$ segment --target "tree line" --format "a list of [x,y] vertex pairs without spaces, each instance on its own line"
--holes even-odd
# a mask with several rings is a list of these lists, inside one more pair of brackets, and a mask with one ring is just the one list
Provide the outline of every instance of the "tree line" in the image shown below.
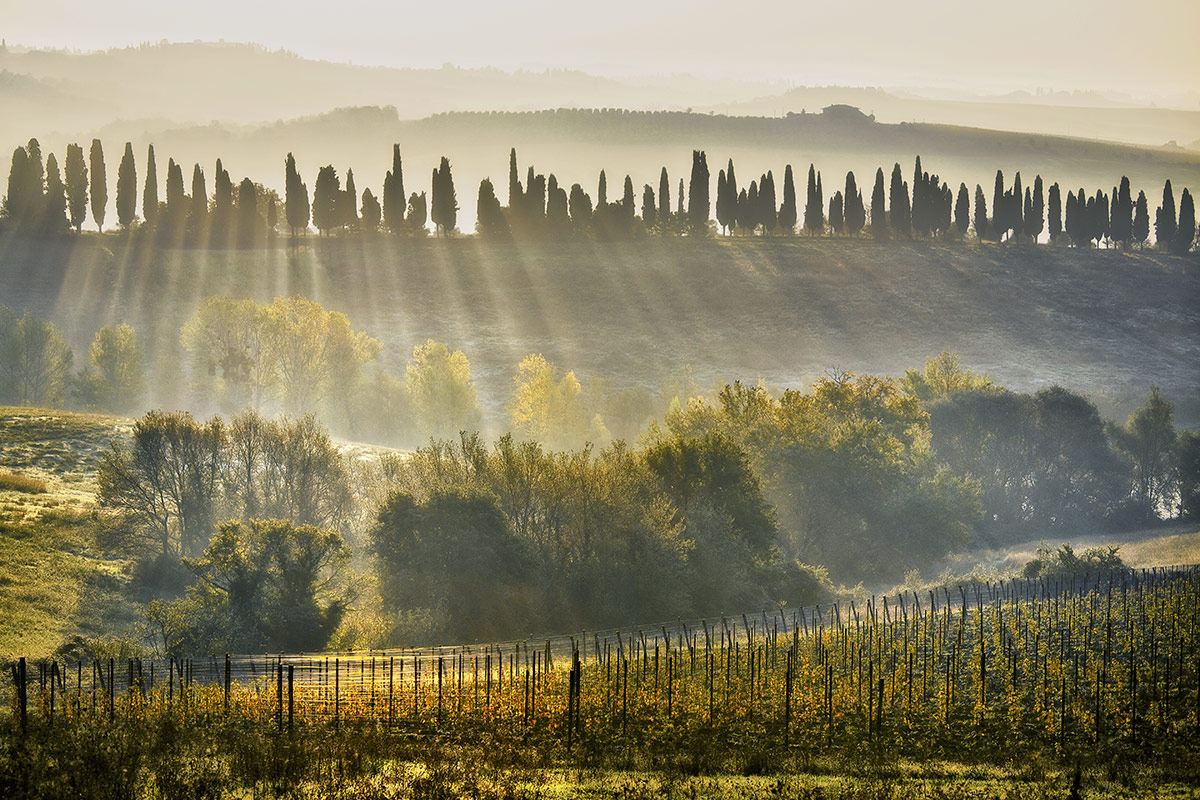
[[1123,425],[1103,420],[1090,400],[1058,386],[1031,394],[1012,393],[943,354],[898,379],[843,373],[777,396],[736,383],[677,407],[636,442],[556,451],[529,437],[507,434],[488,444],[475,432],[432,441],[410,454],[369,462],[343,457],[313,417],[267,419],[252,411],[202,422],[187,414],[154,412],[137,421],[129,441],[115,445],[100,466],[100,495],[112,541],[141,558],[143,580],[167,578],[187,588],[177,600],[152,605],[149,614],[172,652],[240,649],[298,650],[325,647],[343,623],[373,630],[371,642],[495,640],[542,630],[591,629],[673,616],[710,616],[771,606],[809,604],[830,596],[836,581],[893,580],[971,542],[993,544],[1144,524],[1163,516],[1200,516],[1200,432],[1174,430],[1171,404],[1155,390]]
[[[530,166],[522,183],[515,149],[510,150],[507,205],[502,205],[491,178],[481,180],[476,199],[476,233],[485,238],[627,238],[644,235],[703,236],[719,231],[727,235],[869,237],[879,241],[919,239],[1036,242],[1045,234],[1052,245],[1144,247],[1151,239],[1150,203],[1142,189],[1135,198],[1125,175],[1110,191],[1063,188],[1038,176],[1027,186],[1018,171],[1009,185],[998,169],[989,205],[983,186],[952,185],[925,170],[918,155],[910,182],[897,162],[888,175],[879,166],[867,198],[850,171],[829,196],[815,163],[809,165],[804,206],[799,207],[791,164],[785,166],[780,190],[772,170],[740,186],[732,159],[717,173],[715,204],[709,194],[712,180],[705,151],[694,151],[691,173],[675,187],[663,166],[657,187],[645,183],[639,194],[628,174],[610,199],[606,171],[599,172],[594,197],[579,182],[567,187],[553,174],[543,175]],[[127,231],[139,226],[163,243],[218,248],[259,246],[286,228],[294,238],[313,227],[322,235],[374,234],[384,231],[407,237],[427,235],[430,222],[436,235],[455,235],[460,208],[449,159],[443,156],[431,175],[430,190],[406,194],[400,145],[393,145],[392,169],[385,174],[380,197],[367,187],[359,194],[353,170],[346,170],[344,184],[333,164],[319,168],[311,194],[290,152],[285,160],[284,197],[246,177],[235,185],[218,158],[211,199],[202,167],[194,164],[187,194],[181,165],[168,161],[165,197],[161,202],[153,144],[147,150],[139,220],[137,167],[131,143],[126,143],[118,171],[115,195],[119,226]],[[43,159],[38,141],[14,149],[3,213],[9,224],[25,232],[46,235],[82,229],[90,202],[93,223],[102,231],[109,197],[102,142],[93,139],[86,162],[82,147],[69,144],[62,172],[53,153]],[[1167,179],[1153,217],[1154,241],[1160,249],[1177,254],[1189,253],[1198,238],[1194,198],[1184,187],[1177,208],[1172,183]]]

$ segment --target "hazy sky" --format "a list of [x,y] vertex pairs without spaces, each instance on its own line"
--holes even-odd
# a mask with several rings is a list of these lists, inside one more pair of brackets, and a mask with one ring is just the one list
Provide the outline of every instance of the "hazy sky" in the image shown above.
[[984,3],[959,0],[845,0],[818,3],[789,0],[606,0],[586,3],[563,0],[457,0],[450,3],[292,0],[286,4],[237,0],[41,0],[0,0],[0,34],[12,44],[97,49],[163,39],[251,41],[315,58],[394,66],[495,66],[506,68],[568,67],[617,76],[688,73],[705,76],[722,75],[797,84],[842,84],[999,90],[1044,88],[1113,90],[1139,96],[1200,93],[1200,1],[1191,0],[993,0]]

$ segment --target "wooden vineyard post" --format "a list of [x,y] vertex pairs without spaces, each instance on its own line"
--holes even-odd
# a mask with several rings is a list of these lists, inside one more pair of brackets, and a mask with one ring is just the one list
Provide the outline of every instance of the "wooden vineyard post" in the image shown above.
[[227,653],[224,660],[224,710],[228,715],[230,703],[231,679],[231,660],[229,654]]
[[340,658],[335,658],[334,667],[334,726],[336,730],[339,727],[340,721]]
[[109,658],[108,681],[108,701],[109,719],[111,724],[115,719],[114,677],[115,675],[115,659]]
[[289,664],[287,668],[288,713],[288,729],[290,733],[293,729],[294,719],[294,696],[293,691],[294,665]]
[[283,667],[281,657],[276,664],[276,697],[277,701],[276,708],[276,712],[277,730],[283,730]]
[[438,713],[437,720],[439,727],[442,723],[443,711],[443,657],[439,655],[438,660]]
[[388,709],[387,713],[388,727],[390,728],[394,722],[394,675],[395,661],[394,656],[389,656],[388,679]]
[[27,684],[27,663],[25,657],[20,657],[16,671],[15,682],[17,693],[21,732],[25,733],[27,726],[28,689]]
[[792,707],[793,677],[793,664],[794,650],[789,648],[786,659],[785,688],[785,731],[784,742],[785,746],[790,744],[790,731]]

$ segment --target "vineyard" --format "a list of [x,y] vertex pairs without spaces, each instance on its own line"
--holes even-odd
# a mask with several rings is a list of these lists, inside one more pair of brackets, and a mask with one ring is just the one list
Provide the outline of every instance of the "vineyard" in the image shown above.
[[669,625],[643,626],[528,642],[370,653],[12,664],[8,674],[11,717],[3,724],[10,739],[168,724],[175,730],[221,732],[217,738],[254,734],[288,741],[318,732],[329,741],[370,739],[383,755],[390,742],[472,743],[539,753],[550,764],[624,764],[636,753],[642,766],[706,773],[730,769],[729,754],[742,753],[736,769],[780,769],[800,758],[944,759],[1001,766],[1032,758],[1055,764],[1103,765],[1112,774],[1131,764],[1151,765],[1170,780],[1197,781],[1200,752],[1200,567],[1178,568],[973,585],[871,599],[861,608],[853,603]]

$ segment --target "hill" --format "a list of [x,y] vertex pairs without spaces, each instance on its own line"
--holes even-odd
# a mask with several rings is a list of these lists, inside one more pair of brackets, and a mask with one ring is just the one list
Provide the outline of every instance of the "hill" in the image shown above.
[[494,244],[471,237],[451,240],[306,239],[298,251],[164,251],[126,246],[123,237],[108,235],[47,244],[0,237],[0,293],[5,303],[53,319],[81,357],[98,327],[123,320],[136,327],[151,362],[152,407],[194,407],[178,332],[203,298],[222,293],[268,301],[277,295],[301,294],[348,315],[352,324],[383,342],[382,362],[400,371],[416,345],[431,337],[465,351],[493,424],[502,420],[519,359],[536,351],[584,378],[655,392],[689,367],[701,389],[717,379],[766,382],[772,388],[804,385],[834,368],[896,376],[942,350],[958,351],[964,364],[1016,390],[1035,390],[1057,382],[1093,397],[1104,412],[1122,421],[1156,383],[1176,405],[1177,425],[1200,424],[1200,274],[1196,259],[1154,253],[929,243],[879,244],[868,240],[736,239]]

